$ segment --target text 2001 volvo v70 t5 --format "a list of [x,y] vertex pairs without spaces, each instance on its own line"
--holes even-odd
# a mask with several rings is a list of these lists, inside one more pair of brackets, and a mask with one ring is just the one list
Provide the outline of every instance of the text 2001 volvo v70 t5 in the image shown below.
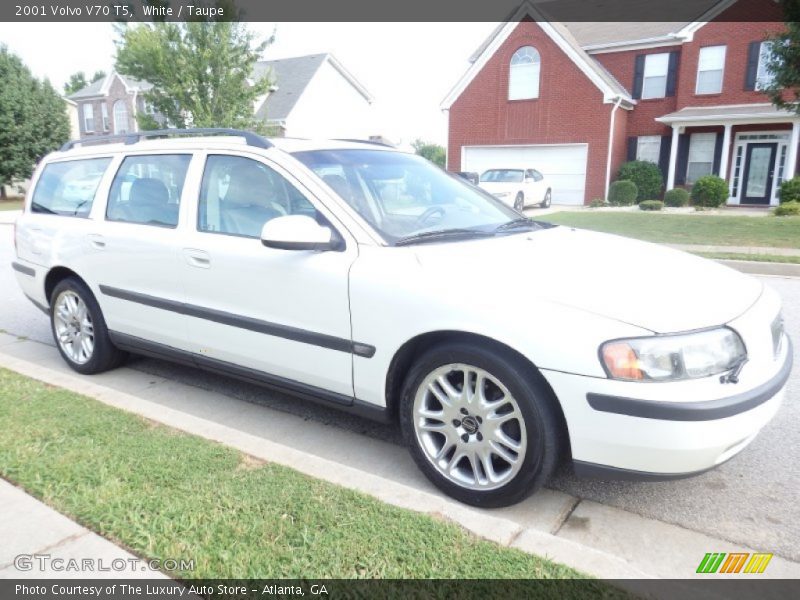
[[709,261],[646,243],[530,221],[487,194],[415,156],[373,144],[342,141],[267,140],[246,132],[195,131],[180,137],[138,133],[110,144],[71,144],[45,158],[35,173],[24,211],[16,225],[16,276],[26,295],[50,315],[56,344],[69,366],[84,374],[116,367],[128,351],[184,362],[268,385],[377,419],[398,422],[416,463],[435,484],[457,499],[483,507],[515,503],[546,481],[560,460],[571,460],[577,473],[622,477],[673,477],[710,469],[741,451],[776,413],[791,366],[792,346],[784,332],[778,295],[757,280]]

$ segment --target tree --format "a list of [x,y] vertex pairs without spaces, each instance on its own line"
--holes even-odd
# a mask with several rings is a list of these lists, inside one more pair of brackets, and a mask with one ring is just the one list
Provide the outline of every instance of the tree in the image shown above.
[[416,139],[412,144],[412,147],[417,155],[419,155],[434,163],[442,168],[445,168],[446,160],[446,152],[443,146],[437,144],[426,142],[420,139]]
[[[273,40],[274,36],[259,43],[244,23],[229,21],[193,21],[183,23],[159,22],[129,26],[123,25],[118,28],[116,66],[117,72],[151,83],[154,87],[144,95],[145,99],[175,127],[231,127],[266,132],[266,125],[254,117],[255,102],[267,93],[273,82],[267,77],[252,82],[253,68],[264,50]],[[148,121],[140,122],[140,127],[153,125]],[[229,18],[226,5],[225,19]]]
[[768,95],[775,106],[800,114],[800,0],[781,0],[785,21],[786,29],[783,33],[772,37],[766,68],[773,80],[762,89]]
[[59,147],[70,138],[70,128],[64,101],[48,81],[38,81],[17,56],[9,52],[5,46],[0,46],[0,81],[4,82],[0,88],[0,197],[5,198],[5,186],[15,181],[29,178],[35,165],[43,156]]
[[68,81],[64,85],[64,94],[68,96],[84,88],[90,83],[92,83],[106,76],[105,71],[99,70],[95,72],[90,81],[87,81],[86,76],[84,71],[79,71],[71,75]]

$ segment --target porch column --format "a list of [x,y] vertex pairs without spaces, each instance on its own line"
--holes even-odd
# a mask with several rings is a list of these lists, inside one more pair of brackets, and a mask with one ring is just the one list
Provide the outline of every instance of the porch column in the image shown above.
[[719,176],[723,179],[727,179],[727,169],[729,160],[730,150],[731,124],[725,124],[724,128],[721,157],[719,171]]
[[784,179],[790,179],[795,176],[798,151],[798,143],[800,140],[800,121],[794,121],[788,149],[787,163],[785,166],[785,170]]
[[670,151],[667,182],[666,189],[670,190],[674,188],[677,156],[679,140],[679,126],[672,124],[672,137]]

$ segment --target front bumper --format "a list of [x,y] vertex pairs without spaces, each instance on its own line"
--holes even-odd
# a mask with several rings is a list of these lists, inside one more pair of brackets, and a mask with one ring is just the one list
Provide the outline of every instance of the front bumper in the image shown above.
[[[616,381],[556,372],[543,372],[561,402],[568,425],[575,472],[580,476],[608,479],[660,480],[678,478],[701,473],[730,459],[747,446],[776,413],[782,401],[793,362],[793,350],[789,338],[785,336],[780,353],[766,374],[763,367],[751,369],[746,383],[722,385],[718,378],[662,384],[646,384]],[[659,398],[634,398],[634,390]],[[720,397],[720,389],[728,393]]]

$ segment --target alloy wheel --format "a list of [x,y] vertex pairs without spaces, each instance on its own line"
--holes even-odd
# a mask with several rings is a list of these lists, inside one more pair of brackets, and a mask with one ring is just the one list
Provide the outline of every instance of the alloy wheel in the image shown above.
[[515,478],[524,461],[528,442],[524,419],[517,400],[500,381],[484,369],[465,364],[454,363],[439,367],[426,376],[416,393],[413,409],[413,421],[417,442],[428,460],[440,474],[453,483],[466,489],[486,491],[501,487]]
[[64,354],[73,362],[81,365],[87,363],[92,357],[94,350],[94,327],[86,303],[74,291],[66,290],[58,295],[54,308],[54,325],[56,340]]

